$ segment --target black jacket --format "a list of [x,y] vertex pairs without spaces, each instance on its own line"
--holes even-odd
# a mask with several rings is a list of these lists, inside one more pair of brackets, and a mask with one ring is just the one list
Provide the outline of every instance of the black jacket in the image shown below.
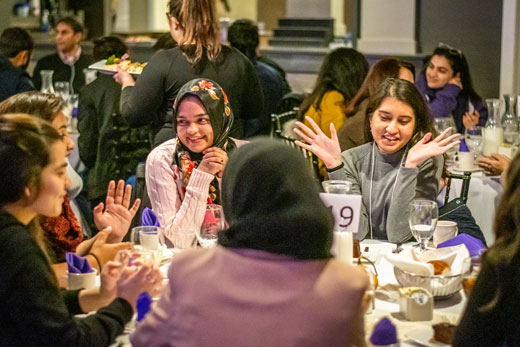
[[24,70],[14,67],[11,63],[8,58],[0,54],[0,102],[6,99],[15,94],[27,91],[34,90],[34,86],[29,75]]

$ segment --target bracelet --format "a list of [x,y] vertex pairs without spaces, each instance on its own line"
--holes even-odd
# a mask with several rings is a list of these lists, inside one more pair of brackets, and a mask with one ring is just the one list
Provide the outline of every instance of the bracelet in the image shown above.
[[102,269],[102,268],[101,264],[99,260],[93,253],[89,253],[88,255],[91,255],[96,261],[98,265],[99,269],[100,273]]
[[326,171],[330,173],[331,172],[333,172],[340,169],[344,167],[344,163],[342,162],[341,164],[335,167],[330,169],[328,168],[326,168]]

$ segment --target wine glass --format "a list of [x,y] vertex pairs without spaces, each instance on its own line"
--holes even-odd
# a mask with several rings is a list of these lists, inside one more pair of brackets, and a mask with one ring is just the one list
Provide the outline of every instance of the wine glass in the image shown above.
[[67,103],[70,96],[70,86],[69,82],[65,81],[58,81],[54,83],[54,90],[56,95],[62,98],[65,103]]
[[438,209],[436,201],[416,199],[411,202],[409,214],[409,223],[412,234],[419,243],[422,252],[425,250],[428,242],[433,235],[438,219]]
[[349,194],[352,184],[350,181],[342,180],[327,180],[322,182],[322,184],[323,188],[326,193],[337,194]]
[[474,126],[471,128],[466,128],[465,133],[465,141],[469,149],[473,152],[475,159],[480,156],[482,151],[483,145],[483,127],[479,126]]
[[200,244],[204,248],[208,248],[215,247],[217,243],[218,232],[224,228],[225,222],[222,206],[214,204],[208,204],[206,208],[204,219],[200,228],[201,229],[196,230],[196,236]]

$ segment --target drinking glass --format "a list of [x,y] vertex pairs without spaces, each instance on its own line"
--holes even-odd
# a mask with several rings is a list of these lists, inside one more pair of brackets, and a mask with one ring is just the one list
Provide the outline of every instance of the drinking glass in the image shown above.
[[352,184],[351,182],[344,180],[327,180],[322,182],[322,184],[323,188],[326,193],[337,194],[348,194],[350,191]]
[[473,152],[475,159],[481,155],[483,147],[483,127],[479,126],[475,126],[471,128],[466,128],[465,133],[465,141],[469,149]]
[[58,81],[54,83],[54,90],[56,95],[62,98],[65,103],[67,103],[70,96],[70,86],[69,82],[65,81]]
[[462,284],[464,292],[467,298],[468,298],[476,281],[480,271],[481,265],[481,260],[479,256],[476,256],[464,259],[463,267]]
[[155,226],[138,226],[133,228],[132,227],[131,237],[131,241],[136,249],[145,250],[158,250],[160,246],[164,245],[164,240],[162,236],[161,227]]
[[[437,131],[439,134],[451,127],[453,129],[446,135],[449,136],[456,132],[456,127],[453,116],[450,114],[449,116],[445,117],[435,117],[434,120],[434,126]],[[457,152],[457,146],[450,148],[446,153],[448,160],[452,161],[454,157]]]
[[218,232],[224,228],[225,222],[222,206],[214,204],[208,204],[206,208],[204,219],[200,228],[201,229],[196,230],[196,236],[200,244],[204,248],[208,248],[215,247],[217,243]]
[[197,247],[197,241],[195,228],[191,229],[180,229],[173,233],[174,251],[180,252],[188,249]]
[[415,199],[411,202],[409,214],[409,223],[412,234],[419,243],[422,252],[425,250],[428,242],[433,235],[438,219],[438,209],[436,201]]

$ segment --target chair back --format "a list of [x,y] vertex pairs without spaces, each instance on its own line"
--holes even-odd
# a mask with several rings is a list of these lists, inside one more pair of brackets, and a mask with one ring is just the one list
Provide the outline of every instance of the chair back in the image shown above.
[[282,134],[281,130],[276,130],[274,138],[280,140],[287,145],[300,151],[305,158],[306,158],[316,177],[319,178],[319,168],[318,157],[313,153],[295,144],[295,139],[287,137]]
[[447,204],[449,200],[449,194],[450,192],[452,179],[460,179],[464,182],[462,182],[462,186],[460,198],[462,199],[464,203],[466,203],[468,198],[469,192],[469,188],[471,177],[472,172],[468,171],[466,171],[462,174],[456,174],[448,172],[446,176],[448,180],[446,186],[445,204]]
[[272,114],[271,117],[271,131],[270,133],[272,138],[275,135],[276,131],[280,131],[280,135],[282,132],[284,123],[285,123],[290,120],[296,119],[299,111],[299,110],[298,106],[289,111],[279,114]]

